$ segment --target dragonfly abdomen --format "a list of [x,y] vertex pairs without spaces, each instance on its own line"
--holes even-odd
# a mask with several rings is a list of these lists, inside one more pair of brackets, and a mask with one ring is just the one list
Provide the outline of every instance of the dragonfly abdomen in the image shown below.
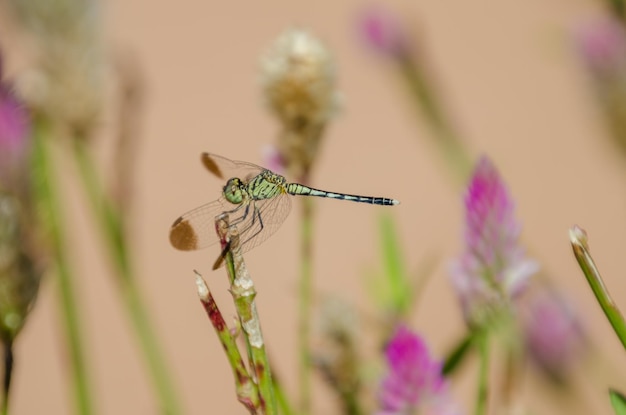
[[362,196],[338,193],[330,192],[312,188],[296,183],[291,183],[286,186],[287,193],[294,195],[298,195],[322,197],[334,199],[345,200],[362,203],[365,203],[379,205],[396,205],[400,202],[394,199],[380,197],[376,197]]

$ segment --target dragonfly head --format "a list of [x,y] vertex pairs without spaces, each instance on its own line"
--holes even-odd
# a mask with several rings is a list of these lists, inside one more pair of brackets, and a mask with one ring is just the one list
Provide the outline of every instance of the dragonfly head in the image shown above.
[[242,204],[244,196],[243,186],[243,182],[238,178],[230,178],[227,182],[223,189],[223,193],[225,198],[232,204]]

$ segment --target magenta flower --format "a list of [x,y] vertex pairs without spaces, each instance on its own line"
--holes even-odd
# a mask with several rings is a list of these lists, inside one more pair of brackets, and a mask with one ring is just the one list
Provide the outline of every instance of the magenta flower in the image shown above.
[[452,264],[451,279],[461,303],[467,321],[471,324],[483,324],[492,311],[506,305],[524,289],[531,275],[539,269],[537,263],[526,258],[523,250],[519,243],[520,225],[514,217],[514,205],[505,185],[490,160],[483,156],[478,162],[465,196],[465,252]]
[[263,166],[272,171],[279,174],[285,174],[285,161],[277,147],[274,145],[264,145],[261,150],[262,154]]
[[620,22],[614,19],[604,18],[604,19],[588,24],[578,30],[575,36],[577,47],[582,58],[591,71],[598,76],[614,76],[622,74],[626,68],[626,32]]
[[408,53],[410,41],[399,19],[388,11],[382,8],[370,8],[363,13],[359,23],[359,30],[365,44],[375,51],[391,57],[400,58],[405,57]]
[[448,388],[442,374],[442,363],[432,359],[426,345],[422,339],[404,326],[399,326],[387,347],[385,352],[389,370],[380,387],[379,400],[380,410],[375,414],[380,415],[406,415],[416,413],[438,415],[451,415],[460,413],[449,397]]
[[30,125],[27,111],[15,95],[10,85],[2,81],[2,69],[0,60],[0,188],[7,186],[10,182],[16,179],[25,169]]
[[587,343],[583,327],[572,304],[565,298],[557,293],[544,291],[532,297],[522,316],[527,349],[531,358],[542,368],[556,379],[564,379],[568,369],[580,358],[586,349]]

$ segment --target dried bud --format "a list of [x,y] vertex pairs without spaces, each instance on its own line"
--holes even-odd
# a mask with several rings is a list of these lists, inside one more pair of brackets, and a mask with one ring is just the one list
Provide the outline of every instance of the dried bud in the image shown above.
[[17,199],[5,193],[0,193],[0,338],[6,343],[12,342],[23,326],[36,297],[39,288],[40,274],[33,260],[26,251],[26,245],[21,223],[21,208]]
[[278,38],[262,59],[262,86],[267,104],[279,119],[283,127],[283,133],[279,142],[279,151],[288,168],[298,177],[307,174],[317,153],[322,132],[324,127],[337,111],[338,103],[338,94],[335,88],[335,67],[330,53],[319,40],[306,31],[298,29],[293,29],[285,32]]
[[29,105],[41,112],[62,126],[80,134],[88,134],[100,118],[103,96],[104,62],[100,43],[99,4],[93,0],[64,0],[51,2],[43,0],[22,1],[12,0],[11,4],[22,27],[35,38],[37,49],[36,55],[37,59],[35,68],[24,72],[19,81],[19,86]]

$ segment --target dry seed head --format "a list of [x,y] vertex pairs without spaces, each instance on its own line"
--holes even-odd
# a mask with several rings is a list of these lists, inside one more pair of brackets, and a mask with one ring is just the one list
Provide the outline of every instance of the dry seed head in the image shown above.
[[262,59],[262,85],[266,102],[280,120],[282,128],[277,147],[287,169],[293,177],[303,178],[307,176],[317,155],[320,141],[325,126],[338,110],[339,95],[335,86],[335,66],[330,52],[320,41],[305,30],[291,29],[282,34],[274,43]]
[[10,3],[22,28],[34,38],[36,47],[35,67],[25,71],[18,81],[18,86],[28,104],[45,114],[65,127],[85,133],[95,126],[100,120],[104,96],[104,81],[106,69],[101,42],[99,4],[93,0],[64,0],[52,2],[39,0],[25,2],[13,0]]
[[303,124],[325,124],[337,110],[338,95],[335,89],[335,71],[334,62],[329,51],[320,41],[305,30],[297,29],[291,29],[283,33],[274,43],[262,59],[262,84],[267,102],[272,109],[286,126],[299,126]]

